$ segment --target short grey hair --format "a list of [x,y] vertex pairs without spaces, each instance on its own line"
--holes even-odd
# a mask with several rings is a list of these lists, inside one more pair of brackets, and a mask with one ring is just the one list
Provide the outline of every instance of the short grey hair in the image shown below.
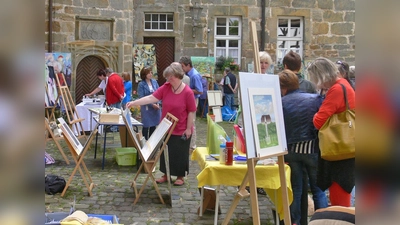
[[113,73],[114,72],[113,69],[109,68],[106,68],[105,70],[106,74],[109,73]]
[[336,80],[338,77],[339,72],[337,66],[332,61],[328,59],[323,57],[320,57],[316,59],[307,67],[308,74],[310,75],[310,80],[317,85],[318,88],[324,89],[328,89],[335,84]]
[[174,61],[171,65],[166,68],[163,72],[163,76],[166,78],[167,75],[171,75],[176,77],[181,80],[183,79],[185,73],[184,72],[181,65],[179,63],[175,62]]

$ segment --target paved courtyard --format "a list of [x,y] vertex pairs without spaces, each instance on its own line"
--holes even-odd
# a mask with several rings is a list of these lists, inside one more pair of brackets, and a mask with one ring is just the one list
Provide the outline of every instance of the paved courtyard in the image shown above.
[[[76,174],[64,197],[59,194],[53,195],[45,195],[45,212],[68,212],[75,199],[75,209],[94,214],[115,214],[119,219],[120,224],[130,225],[161,224],[165,225],[172,224],[214,224],[214,212],[207,212],[200,218],[197,213],[200,201],[200,197],[196,176],[200,171],[197,161],[190,161],[190,171],[183,186],[172,186],[172,204],[162,205],[151,183],[147,182],[147,187],[136,205],[132,205],[136,197],[130,185],[137,170],[136,166],[118,166],[115,157],[115,148],[120,146],[119,133],[114,133],[107,141],[105,168],[102,171],[102,145],[98,146],[96,159],[94,159],[94,142],[85,157],[86,164],[95,184],[92,197],[88,196],[87,190],[79,174]],[[49,141],[46,146],[46,151],[55,159],[57,163],[45,166],[45,174],[53,174],[63,176],[67,181],[75,166],[71,154],[63,140],[60,141],[71,162],[70,166],[66,164],[53,141]],[[229,224],[253,224],[250,216],[250,199],[246,198],[240,201],[231,219]],[[236,187],[222,186],[220,193],[220,203],[222,213],[219,217],[218,224],[222,223],[236,193]],[[259,195],[259,203],[261,224],[273,224],[273,216],[271,210],[272,205],[266,196]],[[207,120],[198,117],[196,121],[197,131],[197,146],[206,146]],[[233,123],[223,122],[219,124],[224,127],[229,136],[233,134]],[[168,195],[167,184],[159,184],[160,190],[165,199]],[[140,188],[146,176],[141,173],[138,184]],[[153,173],[156,178],[161,177],[161,172],[157,170]]]

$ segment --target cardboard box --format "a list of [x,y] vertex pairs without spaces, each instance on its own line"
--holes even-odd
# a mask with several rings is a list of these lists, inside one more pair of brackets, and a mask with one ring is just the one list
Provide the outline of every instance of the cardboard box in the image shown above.
[[113,123],[118,124],[119,122],[119,116],[120,116],[119,114],[111,113],[100,113],[99,117],[99,121],[103,123]]

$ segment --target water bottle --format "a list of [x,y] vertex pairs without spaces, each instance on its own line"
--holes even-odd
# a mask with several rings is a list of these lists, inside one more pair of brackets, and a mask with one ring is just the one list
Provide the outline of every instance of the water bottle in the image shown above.
[[227,142],[226,143],[226,148],[225,161],[225,165],[232,165],[233,163],[233,142],[229,141]]
[[219,160],[220,164],[225,164],[225,158],[226,150],[226,146],[223,142],[221,145],[220,143],[220,149]]

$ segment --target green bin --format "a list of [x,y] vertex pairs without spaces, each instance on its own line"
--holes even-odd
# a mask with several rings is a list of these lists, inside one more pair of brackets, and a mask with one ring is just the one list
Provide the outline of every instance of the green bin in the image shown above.
[[121,166],[132,166],[136,165],[137,150],[133,147],[124,147],[122,148],[116,148],[116,160],[118,165]]

